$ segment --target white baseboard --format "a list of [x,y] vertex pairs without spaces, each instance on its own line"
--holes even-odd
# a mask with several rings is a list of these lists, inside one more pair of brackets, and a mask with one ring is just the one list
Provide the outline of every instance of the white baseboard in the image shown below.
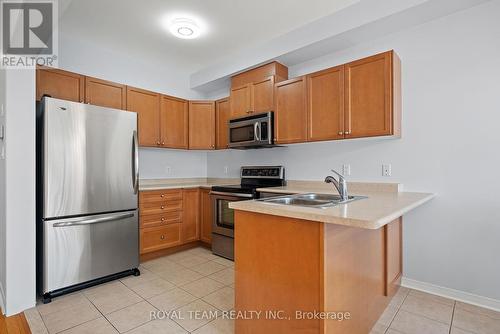
[[5,314],[5,301],[6,303],[4,291],[2,284],[0,282],[0,309],[1,307],[0,313]]
[[500,300],[498,300],[482,296],[477,295],[462,291],[444,287],[403,277],[402,279],[401,286],[421,291],[440,296],[451,299],[470,304],[500,312]]

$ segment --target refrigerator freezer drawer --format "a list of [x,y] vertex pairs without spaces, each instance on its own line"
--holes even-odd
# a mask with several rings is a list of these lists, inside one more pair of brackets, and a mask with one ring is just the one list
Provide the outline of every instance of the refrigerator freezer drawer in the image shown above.
[[43,245],[44,251],[43,262],[43,293],[49,292],[134,268],[139,267],[139,242],[138,213],[136,209],[132,211],[47,221],[43,221],[44,227]]

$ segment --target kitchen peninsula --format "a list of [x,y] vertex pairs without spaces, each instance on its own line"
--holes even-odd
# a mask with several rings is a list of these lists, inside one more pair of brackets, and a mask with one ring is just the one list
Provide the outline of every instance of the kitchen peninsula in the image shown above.
[[[336,333],[365,334],[369,332],[399,288],[402,274],[402,218],[404,214],[432,199],[434,194],[401,192],[398,186],[379,184],[353,184],[352,188],[357,195],[364,195],[368,198],[325,208],[311,208],[299,206],[275,204],[256,200],[230,203],[235,212],[235,311],[283,312],[281,319],[258,318],[249,320],[236,319],[236,333]],[[284,187],[260,189],[261,191],[281,193],[333,193],[333,188],[328,190],[321,183],[301,183]],[[343,313],[345,319],[331,317]],[[304,318],[303,312],[308,312],[309,318]],[[317,312],[331,312],[322,314]]]

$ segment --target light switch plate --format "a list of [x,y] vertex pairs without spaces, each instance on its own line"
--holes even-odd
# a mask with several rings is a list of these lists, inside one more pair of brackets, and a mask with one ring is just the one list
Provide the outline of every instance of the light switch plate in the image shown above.
[[343,164],[342,169],[342,175],[345,176],[350,176],[351,174],[351,168],[350,164]]

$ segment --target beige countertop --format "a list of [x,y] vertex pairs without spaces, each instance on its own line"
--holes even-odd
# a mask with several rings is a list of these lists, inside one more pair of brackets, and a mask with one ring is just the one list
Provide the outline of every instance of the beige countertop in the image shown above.
[[[367,196],[367,198],[332,207],[320,208],[314,208],[268,203],[256,200],[231,202],[229,207],[234,209],[259,213],[307,220],[370,229],[378,229],[432,199],[435,195],[430,193],[402,192],[400,184],[368,183],[349,183],[349,194]],[[262,191],[280,193],[337,193],[332,186],[326,187],[321,182],[290,181],[286,187],[264,188],[258,190]]]
[[139,191],[145,191],[154,190],[188,188],[211,188],[212,186],[221,185],[239,184],[241,179],[207,178],[177,178],[175,179],[141,179],[139,182]]

